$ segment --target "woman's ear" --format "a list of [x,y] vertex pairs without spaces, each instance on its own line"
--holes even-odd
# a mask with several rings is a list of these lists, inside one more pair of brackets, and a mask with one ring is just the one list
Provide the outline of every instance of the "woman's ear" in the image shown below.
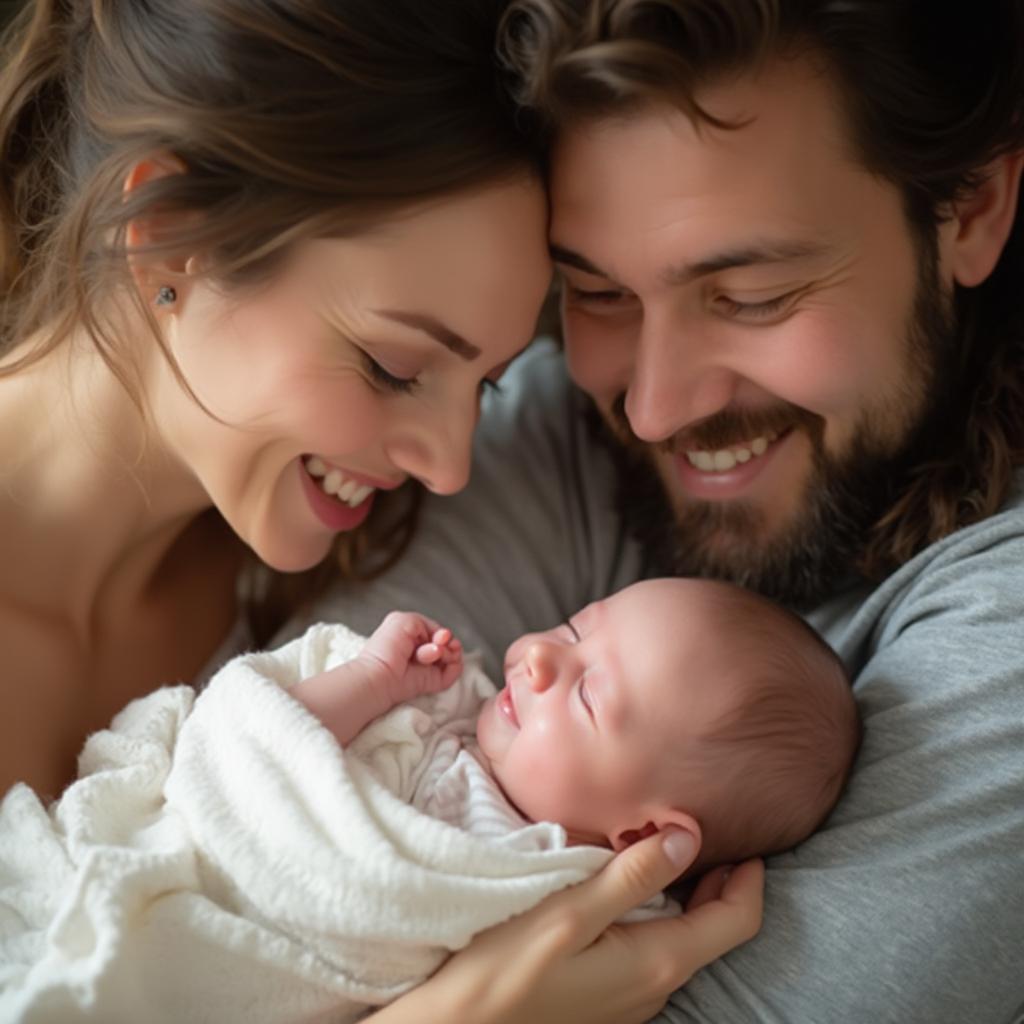
[[[160,244],[165,234],[170,217],[180,224],[181,214],[163,214],[156,212],[132,219],[128,224],[125,237],[129,266],[137,287],[147,301],[153,301],[168,287],[178,288],[178,280],[188,273],[187,258],[149,258],[144,255],[147,249]],[[171,153],[162,152],[137,162],[131,167],[124,181],[123,194],[126,198],[143,185],[170,175],[187,173],[183,162]]]
[[1013,226],[1018,204],[1024,152],[1016,152],[999,158],[987,166],[982,184],[968,196],[953,204],[953,214],[949,227],[952,236],[949,257],[954,279],[962,286],[971,287],[981,284],[992,272],[998,262]]
[[611,847],[615,852],[619,852],[636,842],[658,831],[662,831],[668,828],[676,828],[687,832],[693,837],[698,853],[702,842],[702,833],[699,823],[691,814],[668,807],[656,811],[640,828],[625,828],[608,837]]

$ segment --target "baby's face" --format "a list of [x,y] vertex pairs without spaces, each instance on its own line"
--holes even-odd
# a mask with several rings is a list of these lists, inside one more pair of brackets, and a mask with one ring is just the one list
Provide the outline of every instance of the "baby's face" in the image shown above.
[[676,802],[680,780],[666,770],[664,752],[700,734],[724,709],[722,693],[714,686],[729,647],[720,625],[711,621],[699,581],[656,580],[636,584],[573,615],[569,621],[545,632],[525,635],[511,644],[505,658],[505,689],[485,704],[477,725],[478,741],[507,797],[530,819],[561,822],[573,839],[621,847],[649,821],[658,821],[658,807]]

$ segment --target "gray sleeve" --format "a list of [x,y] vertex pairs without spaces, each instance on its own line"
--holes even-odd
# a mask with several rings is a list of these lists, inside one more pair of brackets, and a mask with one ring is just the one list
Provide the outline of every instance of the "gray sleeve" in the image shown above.
[[588,437],[581,396],[569,383],[561,355],[550,341],[539,341],[504,376],[500,393],[488,395],[475,441],[471,485],[459,495],[442,498],[428,496],[412,547],[395,567],[369,584],[335,586],[303,620],[293,622],[279,640],[300,632],[307,621],[339,621],[367,635],[390,609],[417,610],[451,627],[469,650],[481,649],[489,676],[501,680],[501,661],[506,645],[521,633],[549,627],[592,600],[631,582],[638,571],[638,557],[620,537],[619,521],[613,507],[610,464]]
[[848,594],[849,616],[822,622],[836,648],[857,667],[856,692],[865,723],[865,740],[848,792],[824,829],[794,852],[770,860],[764,926],[757,938],[701,972],[675,996],[658,1021],[878,1024],[1011,1024],[1024,1010],[1024,568],[1024,529],[1020,513],[1007,513],[978,530],[965,531],[908,564],[877,591]]

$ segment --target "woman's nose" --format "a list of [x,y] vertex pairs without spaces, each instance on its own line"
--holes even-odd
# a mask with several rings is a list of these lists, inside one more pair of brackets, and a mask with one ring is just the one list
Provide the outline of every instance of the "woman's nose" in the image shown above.
[[432,419],[422,418],[408,424],[397,438],[393,438],[386,448],[389,459],[405,473],[416,478],[430,490],[441,495],[453,494],[463,489],[469,481],[473,434],[478,418],[477,406],[467,404],[464,408],[452,409]]

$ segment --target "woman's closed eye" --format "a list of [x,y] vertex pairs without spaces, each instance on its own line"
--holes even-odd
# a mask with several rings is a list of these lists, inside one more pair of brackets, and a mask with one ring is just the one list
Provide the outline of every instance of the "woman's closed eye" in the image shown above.
[[[367,370],[374,383],[387,391],[399,394],[408,394],[414,392],[421,384],[419,376],[403,377],[392,372],[363,350],[364,362]],[[503,389],[498,381],[489,377],[485,377],[480,380],[479,389],[481,394],[487,391],[494,393],[501,393]]]
[[417,376],[407,378],[398,376],[388,371],[385,367],[362,349],[365,366],[374,383],[388,391],[399,394],[407,394],[413,392],[419,385],[419,380]]

